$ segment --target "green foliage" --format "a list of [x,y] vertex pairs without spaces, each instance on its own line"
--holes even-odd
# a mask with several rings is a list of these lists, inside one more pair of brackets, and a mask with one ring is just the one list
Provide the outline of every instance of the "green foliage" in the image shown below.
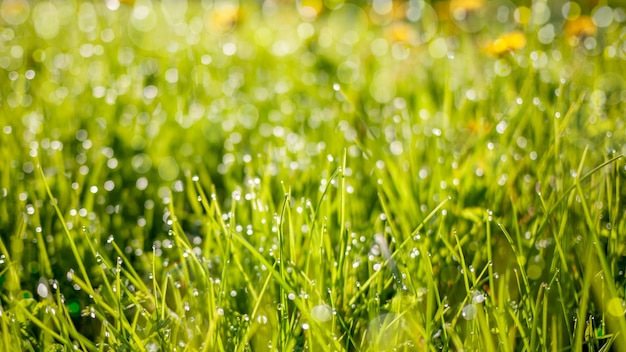
[[0,84],[0,295],[0,350],[49,351],[77,349],[91,351],[278,351],[549,350],[626,350],[625,292],[626,248],[624,89],[624,8],[601,6],[591,9],[569,2],[534,2],[531,7],[462,1],[355,4],[338,1],[265,2],[161,1],[5,1],[1,5],[0,66],[5,77]]

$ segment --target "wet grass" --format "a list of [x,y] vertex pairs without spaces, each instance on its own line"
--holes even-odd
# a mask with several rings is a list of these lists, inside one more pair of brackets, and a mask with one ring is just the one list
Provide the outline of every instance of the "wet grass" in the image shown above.
[[14,0],[2,3],[0,123],[0,350],[206,351],[309,350],[314,351],[517,350],[588,351],[626,350],[625,291],[625,168],[624,8],[603,6],[588,9],[575,3],[538,1],[524,7],[498,1],[472,10],[471,2],[390,4],[382,0],[369,7],[329,2],[274,3],[150,2],[26,2]]

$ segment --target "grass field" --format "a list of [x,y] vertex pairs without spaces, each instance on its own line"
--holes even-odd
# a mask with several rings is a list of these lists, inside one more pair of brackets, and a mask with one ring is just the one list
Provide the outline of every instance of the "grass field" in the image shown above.
[[3,0],[0,13],[0,351],[434,351],[626,351],[626,186],[626,81],[626,3],[615,1],[425,1],[352,3],[344,0],[260,1],[43,1]]

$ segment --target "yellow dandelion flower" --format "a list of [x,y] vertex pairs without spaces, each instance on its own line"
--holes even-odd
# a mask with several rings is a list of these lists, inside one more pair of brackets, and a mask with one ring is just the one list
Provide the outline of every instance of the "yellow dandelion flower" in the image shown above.
[[11,24],[18,24],[23,22],[27,18],[30,11],[29,3],[25,0],[5,0],[2,4],[0,8],[0,14],[4,20]]
[[395,1],[391,4],[393,5],[391,14],[391,18],[394,20],[402,20],[406,18],[407,16],[407,12],[409,8],[409,2],[407,2],[399,3]]
[[209,12],[207,22],[207,26],[210,31],[214,33],[225,33],[231,30],[237,23],[239,19],[239,11],[238,6],[230,4],[225,3]]
[[301,15],[306,18],[311,19],[315,19],[322,11],[324,7],[322,0],[302,0],[297,3],[299,4],[298,9]]
[[385,33],[386,38],[392,42],[415,43],[417,42],[417,34],[414,28],[408,23],[401,21],[397,21],[392,24],[386,28]]
[[567,21],[564,28],[564,32],[567,38],[578,37],[594,36],[597,32],[597,27],[593,22],[590,16],[583,15],[571,20]]
[[473,118],[468,121],[465,126],[466,130],[467,130],[473,135],[482,135],[486,134],[492,129],[492,125],[483,119],[475,118]]
[[484,48],[487,53],[493,55],[498,56],[508,52],[516,51],[522,49],[526,44],[526,40],[525,36],[522,32],[518,31],[515,31],[503,34],[493,41],[489,42]]
[[452,0],[449,7],[450,17],[461,30],[472,33],[476,32],[484,26],[485,22],[485,15],[484,11],[485,4],[485,0]]
[[471,12],[476,11],[483,7],[486,1],[483,0],[451,0],[450,3],[450,11],[453,13],[460,10],[466,12]]
[[447,21],[451,19],[450,14],[450,5],[449,1],[439,1],[432,3],[432,5],[437,15],[437,19],[441,22],[443,22]]

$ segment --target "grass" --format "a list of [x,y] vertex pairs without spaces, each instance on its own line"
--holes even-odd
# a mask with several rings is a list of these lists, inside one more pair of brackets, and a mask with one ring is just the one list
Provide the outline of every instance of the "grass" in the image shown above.
[[5,78],[0,85],[0,288],[0,350],[173,351],[411,351],[415,350],[590,351],[626,350],[625,292],[626,244],[624,96],[624,9],[618,3],[594,8],[558,1],[492,5],[458,11],[463,2],[397,3],[390,13],[385,1],[369,6],[334,1],[289,3],[151,2],[27,2],[15,0],[2,3],[0,62]]

